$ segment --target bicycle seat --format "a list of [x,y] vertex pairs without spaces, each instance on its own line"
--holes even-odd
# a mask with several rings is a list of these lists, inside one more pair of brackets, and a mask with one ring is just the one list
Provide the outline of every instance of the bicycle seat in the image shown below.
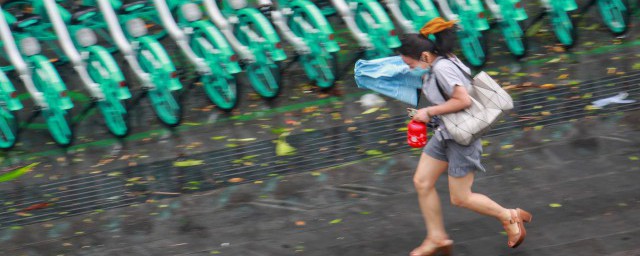
[[130,13],[140,9],[146,6],[147,2],[148,1],[135,0],[131,0],[129,1],[123,1],[123,3],[119,10],[118,11],[119,13],[124,14]]
[[12,25],[11,23],[11,29],[20,30],[21,30],[37,23],[41,20],[40,16],[38,15],[28,13],[24,13],[21,15],[16,17],[16,23],[15,21]]
[[73,24],[77,24],[82,22],[93,17],[97,14],[97,8],[93,6],[80,6],[74,10],[71,17],[71,21]]

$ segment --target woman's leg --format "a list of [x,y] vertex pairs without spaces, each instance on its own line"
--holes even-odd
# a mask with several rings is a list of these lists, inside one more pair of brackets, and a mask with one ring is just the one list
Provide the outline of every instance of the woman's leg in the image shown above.
[[448,163],[434,158],[422,152],[422,154],[413,179],[415,188],[417,192],[420,207],[426,226],[428,239],[435,241],[447,240],[448,236],[445,231],[441,208],[441,205],[439,197],[435,188],[435,184],[438,178],[448,167]]
[[[486,196],[478,193],[473,193],[471,189],[474,179],[474,173],[470,172],[466,176],[460,177],[455,177],[449,176],[449,184],[451,200],[451,203],[456,206],[466,208],[482,214],[494,217],[501,221],[507,221],[511,219],[511,215],[510,210],[504,208]],[[511,232],[515,233],[520,232],[516,223],[507,226],[507,232]]]

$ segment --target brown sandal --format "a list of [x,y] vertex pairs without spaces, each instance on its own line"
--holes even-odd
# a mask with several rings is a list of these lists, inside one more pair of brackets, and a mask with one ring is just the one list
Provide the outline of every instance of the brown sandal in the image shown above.
[[[511,219],[506,221],[503,221],[503,225],[508,236],[508,246],[511,248],[515,248],[519,246],[524,240],[526,236],[526,230],[523,223],[528,223],[532,220],[532,215],[528,212],[518,208],[516,209],[510,209]],[[514,234],[509,234],[507,226],[512,224],[517,224],[519,232]]]
[[439,242],[435,242],[430,240],[427,240],[424,242],[431,243],[435,246],[432,251],[426,253],[424,252],[418,252],[418,248],[419,249],[424,246],[424,243],[410,253],[410,256],[432,256],[439,255],[450,256],[451,254],[452,249],[453,245],[453,241],[451,240],[444,240]]

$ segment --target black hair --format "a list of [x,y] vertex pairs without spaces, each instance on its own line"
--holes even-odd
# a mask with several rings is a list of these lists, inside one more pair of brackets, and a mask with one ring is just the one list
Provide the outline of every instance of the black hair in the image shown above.
[[398,52],[401,54],[416,60],[420,60],[421,56],[423,52],[435,52],[435,46],[434,42],[420,34],[411,33],[409,34],[405,34],[401,39],[401,45],[398,49]]
[[455,34],[453,29],[447,29],[434,34],[435,42],[427,37],[420,34],[412,33],[406,34],[400,39],[402,45],[396,50],[401,54],[419,61],[423,52],[429,52],[434,53],[439,56],[447,57],[453,53],[455,42]]
[[453,29],[450,28],[434,34],[436,41],[435,39],[436,54],[440,56],[446,57],[453,54],[454,47],[456,42],[456,35]]

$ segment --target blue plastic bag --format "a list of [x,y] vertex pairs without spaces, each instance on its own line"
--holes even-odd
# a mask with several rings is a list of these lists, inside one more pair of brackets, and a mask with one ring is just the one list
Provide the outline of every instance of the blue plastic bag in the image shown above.
[[404,63],[400,56],[389,57],[371,60],[358,60],[355,65],[355,69],[354,73],[356,83],[359,88],[369,89],[384,95],[398,100],[414,106],[418,104],[419,93],[418,89],[422,89],[422,81],[420,76],[413,75],[410,71],[409,66]]

